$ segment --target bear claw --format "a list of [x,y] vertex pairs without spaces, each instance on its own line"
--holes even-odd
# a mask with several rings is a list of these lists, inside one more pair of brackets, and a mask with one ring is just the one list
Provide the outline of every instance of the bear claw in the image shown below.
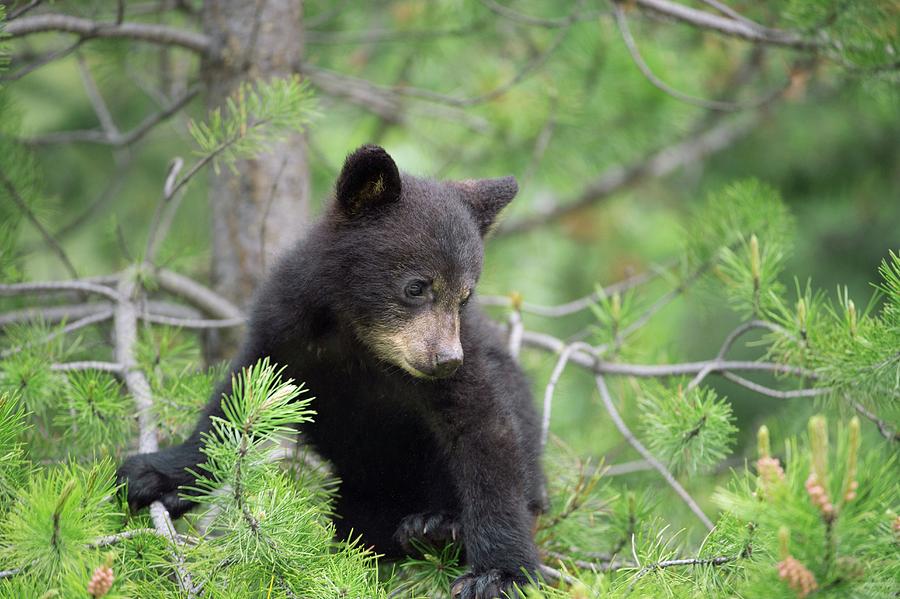
[[526,577],[492,569],[479,574],[471,573],[466,574],[456,579],[451,588],[451,598],[456,599],[513,599],[521,597],[520,588],[528,583]]
[[394,538],[407,553],[416,553],[416,543],[422,543],[433,546],[442,546],[460,540],[460,526],[455,517],[445,512],[424,512],[409,515],[403,518],[394,534]]

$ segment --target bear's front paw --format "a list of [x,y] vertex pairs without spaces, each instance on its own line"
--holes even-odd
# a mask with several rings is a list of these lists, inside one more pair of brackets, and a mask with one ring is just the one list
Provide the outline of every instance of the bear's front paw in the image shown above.
[[127,485],[127,500],[131,510],[136,511],[151,504],[155,501],[161,501],[173,518],[179,517],[194,505],[178,496],[178,483],[157,467],[156,463],[158,454],[139,454],[128,457],[117,472],[117,483]]
[[409,515],[403,518],[394,534],[394,538],[407,553],[416,553],[415,543],[422,543],[432,546],[439,547],[459,540],[461,535],[461,526],[454,516],[445,512],[423,512]]
[[528,578],[522,574],[514,574],[494,569],[477,574],[469,573],[458,578],[451,587],[451,596],[455,599],[516,599],[523,595],[518,591],[529,583]]

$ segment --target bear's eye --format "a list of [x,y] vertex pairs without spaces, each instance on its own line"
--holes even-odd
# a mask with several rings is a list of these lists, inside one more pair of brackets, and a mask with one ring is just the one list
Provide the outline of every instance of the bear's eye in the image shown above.
[[406,296],[410,298],[420,298],[424,296],[428,285],[426,281],[416,280],[411,282],[406,286],[405,291]]
[[467,290],[465,294],[460,303],[460,307],[462,307],[466,305],[469,301],[472,295],[471,290]]

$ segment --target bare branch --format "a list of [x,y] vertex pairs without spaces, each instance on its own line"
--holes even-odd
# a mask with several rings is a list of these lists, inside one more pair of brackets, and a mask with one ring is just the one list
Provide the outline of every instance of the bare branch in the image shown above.
[[635,437],[617,411],[611,397],[603,375],[597,375],[596,384],[605,407],[618,430],[630,445],[648,462],[653,466],[710,531],[714,528],[712,521],[707,517],[694,500],[661,462]]
[[779,399],[787,399],[807,397],[816,397],[830,393],[832,390],[828,388],[814,388],[784,391],[773,389],[750,380],[728,371],[724,371],[720,374],[725,378],[755,392],[771,397]]
[[[743,335],[751,330],[763,328],[773,332],[786,333],[783,328],[771,322],[759,320],[752,320],[739,326],[728,335],[721,346],[716,358],[720,360],[725,358],[727,354],[736,341]],[[686,390],[690,390],[700,384],[705,377],[709,374],[709,370],[702,370],[690,381]]]
[[718,556],[710,558],[691,558],[667,560],[658,562],[645,566],[636,574],[629,587],[629,589],[641,578],[652,571],[673,567],[686,566],[720,566],[743,558],[749,556],[749,545],[741,554],[733,556]]
[[235,319],[244,318],[241,310],[225,298],[206,287],[187,277],[165,269],[158,269],[156,273],[156,281],[163,290],[180,297],[192,304],[205,313],[223,319]]
[[42,0],[33,0],[27,4],[17,9],[8,14],[6,21],[8,22],[23,16],[28,12],[42,3]]
[[37,58],[32,62],[10,73],[5,73],[0,77],[0,81],[5,82],[12,82],[20,79],[51,62],[66,57],[81,46],[85,40],[79,39],[73,43],[63,47],[48,52]]
[[[582,311],[588,308],[600,299],[600,292],[594,292],[578,299],[558,305],[546,306],[522,301],[519,305],[521,312],[552,318],[568,316]],[[603,288],[603,294],[610,295],[623,292],[646,283],[659,276],[659,268],[632,276],[626,279]],[[510,307],[513,303],[513,296],[479,296],[478,300],[481,305],[490,306]]]
[[162,110],[149,116],[133,129],[123,134],[117,131],[115,133],[105,130],[85,130],[63,131],[34,136],[23,141],[32,145],[43,145],[73,143],[93,143],[119,147],[130,146],[141,139],[154,128],[178,112],[199,94],[199,87],[193,87]]
[[760,28],[766,28],[761,24],[756,22],[746,17],[725,4],[716,0],[700,0],[705,4],[711,7],[723,15],[728,17],[734,20],[742,22],[751,27]]
[[0,351],[0,358],[6,358],[20,352],[31,345],[47,343],[55,338],[112,318],[113,314],[113,309],[107,308],[99,311],[95,314],[88,315],[73,322],[56,331],[46,335],[43,339]]
[[678,3],[667,0],[634,0],[634,4],[641,10],[682,22],[692,26],[717,32],[725,35],[763,44],[806,50],[813,50],[823,47],[822,43],[816,40],[806,38],[796,33],[758,26],[752,26],[745,22],[719,16]]
[[[571,17],[549,18],[534,17],[520,12],[505,6],[493,0],[480,0],[481,4],[490,10],[490,11],[511,21],[525,25],[549,28],[563,28],[569,26]],[[581,13],[577,11],[573,14],[576,21],[585,21],[594,19],[604,14],[604,11],[590,11]]]
[[201,33],[160,25],[144,23],[105,23],[70,15],[52,13],[16,19],[7,24],[6,32],[10,38],[17,38],[36,33],[55,31],[75,34],[84,39],[99,38],[117,38],[134,39],[166,46],[177,46],[204,55],[210,54],[212,46],[208,37]]
[[12,181],[7,176],[4,170],[0,166],[0,181],[12,201],[39,232],[47,245],[58,258],[65,268],[73,278],[78,278],[78,274],[76,269],[59,243],[47,229],[42,224],[19,193]]
[[51,365],[51,370],[61,372],[88,370],[98,370],[117,373],[123,372],[124,368],[122,364],[112,362],[96,361],[75,361],[77,362],[57,363]]
[[544,564],[540,564],[539,569],[542,575],[552,580],[565,582],[567,584],[571,585],[579,583],[577,579],[561,571]]
[[71,281],[32,282],[11,284],[0,284],[0,296],[5,295],[17,295],[30,294],[53,293],[61,291],[72,291],[90,293],[104,296],[110,299],[117,300],[119,299],[118,293],[114,290],[99,284],[94,283],[83,280],[75,280]]
[[735,102],[705,99],[687,94],[673,88],[656,76],[644,59],[630,30],[624,10],[619,2],[613,1],[613,8],[615,20],[624,42],[635,64],[647,80],[658,89],[679,100],[695,106],[711,110],[730,112],[757,108],[771,102],[787,90],[791,80],[774,91],[754,100],[746,102]]
[[113,119],[108,107],[101,94],[82,54],[79,51],[76,55],[77,61],[84,88],[92,105],[104,132],[107,137],[115,137],[119,136],[119,131]]
[[573,214],[644,180],[665,176],[683,166],[700,162],[703,158],[728,148],[753,130],[758,117],[752,116],[723,122],[685,140],[647,155],[629,164],[611,166],[591,182],[573,199],[556,203],[550,207],[531,215],[502,222],[495,233],[500,236],[526,232],[537,227]]
[[874,413],[868,409],[858,401],[854,401],[853,406],[856,411],[871,421],[876,425],[883,437],[890,441],[896,442],[900,440],[900,433],[892,429],[885,421],[881,419]]
[[[137,281],[137,270],[133,268],[127,270],[122,274],[117,288],[119,299],[115,309],[115,350],[117,359],[122,365],[126,386],[135,401],[139,430],[139,452],[146,453],[158,451],[157,426],[153,410],[153,402],[149,383],[145,375],[138,367],[134,351],[137,341],[138,301],[141,291]],[[173,543],[173,553],[179,585],[186,594],[191,595],[194,589],[191,576],[184,565],[184,558],[178,550],[181,541],[176,537],[174,526],[166,509],[161,502],[155,501],[150,506],[150,515],[157,531]]]
[[513,358],[517,359],[522,345],[522,335],[524,329],[520,310],[515,309],[510,313],[508,324],[509,329],[508,344],[508,351]]
[[246,324],[246,318],[240,317],[225,319],[193,319],[169,317],[150,313],[145,313],[141,315],[141,319],[156,324],[192,329],[205,329],[228,328],[240,327]]
[[[58,306],[34,307],[7,312],[0,315],[0,328],[14,323],[23,322],[41,321],[47,324],[54,324],[64,321],[72,321],[97,315],[113,309],[113,304],[106,302],[71,304]],[[190,307],[169,302],[155,301],[151,300],[145,304],[146,311],[140,316],[148,320],[168,317],[176,319],[197,320],[203,316],[200,312]]]
[[546,445],[549,434],[553,395],[556,386],[573,351],[577,350],[581,350],[593,355],[595,351],[593,347],[585,343],[576,342],[568,345],[563,349],[552,372],[545,390],[543,405],[542,420],[540,441],[542,449]]

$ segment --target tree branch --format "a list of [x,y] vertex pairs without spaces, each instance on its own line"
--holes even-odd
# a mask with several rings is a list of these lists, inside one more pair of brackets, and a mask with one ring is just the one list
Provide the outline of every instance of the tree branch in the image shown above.
[[6,358],[20,352],[31,345],[47,343],[59,336],[67,334],[94,324],[108,320],[113,317],[113,309],[107,308],[99,311],[95,314],[85,316],[65,326],[59,330],[46,335],[43,339],[0,351],[0,358]]
[[113,362],[95,361],[74,361],[76,362],[55,363],[50,366],[51,371],[63,372],[87,370],[98,370],[117,373],[123,372],[124,368],[122,364]]
[[635,185],[645,179],[662,177],[685,165],[697,163],[706,157],[728,148],[754,129],[758,117],[752,116],[723,122],[676,144],[654,152],[628,164],[612,166],[591,182],[574,198],[568,201],[557,202],[548,208],[528,216],[502,222],[495,234],[501,236],[526,232],[540,226],[578,212],[620,191]]
[[210,289],[183,275],[164,269],[155,270],[156,280],[162,290],[180,297],[192,304],[205,313],[223,319],[239,319],[244,317],[240,309],[225,298]]
[[140,40],[159,45],[180,47],[202,55],[211,54],[212,44],[208,37],[200,33],[161,25],[142,23],[105,23],[70,15],[52,13],[19,18],[6,24],[6,32],[11,39],[43,32],[56,31],[79,35],[82,39],[101,38],[120,38]]
[[885,421],[881,419],[874,413],[868,409],[858,401],[854,401],[853,406],[856,411],[874,423],[883,437],[890,441],[896,442],[900,441],[900,433],[892,429]]
[[139,125],[127,132],[123,133],[107,130],[84,130],[62,131],[33,136],[22,141],[31,145],[44,145],[74,143],[93,143],[119,147],[129,146],[140,140],[155,127],[165,121],[178,112],[199,94],[199,87],[193,87],[165,108],[145,118]]
[[710,531],[714,528],[712,521],[707,517],[694,500],[661,462],[634,436],[621,417],[616,409],[602,375],[598,375],[595,380],[599,392],[604,405],[616,427],[629,444],[648,462],[655,468],[701,521]]
[[806,38],[796,33],[792,32],[752,25],[746,22],[723,17],[667,0],[634,0],[634,3],[640,10],[676,20],[698,28],[710,30],[728,36],[768,45],[781,46],[804,50],[813,50],[821,48],[824,44],[816,40]]
[[65,268],[73,278],[78,279],[78,272],[59,243],[37,218],[34,213],[19,193],[12,181],[8,178],[4,170],[0,166],[0,182],[6,190],[10,198],[13,202],[38,231],[47,245],[58,258]]
[[90,293],[104,296],[115,301],[119,299],[118,293],[114,290],[99,284],[82,280],[73,280],[71,281],[27,282],[28,283],[5,284],[0,284],[0,296],[5,295],[17,295],[30,294],[53,293],[61,291],[72,291]]
[[613,0],[613,8],[615,21],[625,44],[635,64],[647,80],[658,89],[678,100],[704,109],[726,112],[732,112],[756,108],[760,107],[771,102],[789,88],[790,81],[771,92],[759,98],[746,102],[736,102],[706,99],[690,95],[675,89],[660,79],[652,70],[643,57],[631,32],[624,10],[619,2]]

